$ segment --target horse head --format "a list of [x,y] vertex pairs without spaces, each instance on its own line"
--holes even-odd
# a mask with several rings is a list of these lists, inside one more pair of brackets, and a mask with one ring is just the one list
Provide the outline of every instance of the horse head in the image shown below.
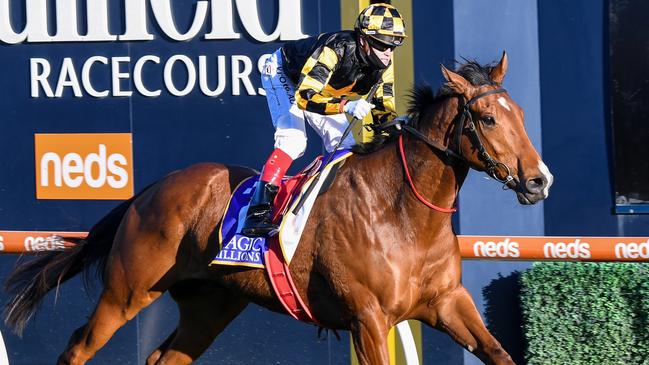
[[443,75],[447,82],[440,92],[457,96],[459,100],[457,115],[445,128],[445,140],[450,149],[456,152],[471,168],[488,173],[492,177],[516,192],[520,204],[533,204],[548,197],[553,177],[529,139],[524,126],[524,113],[522,109],[501,86],[507,70],[507,56],[504,52],[500,62],[493,67],[481,66],[475,62],[469,62],[460,66],[456,72],[441,66]]

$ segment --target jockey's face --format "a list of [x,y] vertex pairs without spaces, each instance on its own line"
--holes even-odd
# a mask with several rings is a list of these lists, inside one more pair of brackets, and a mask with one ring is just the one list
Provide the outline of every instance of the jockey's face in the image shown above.
[[392,59],[393,52],[395,47],[386,45],[382,43],[372,39],[369,37],[361,37],[361,43],[366,54],[370,55],[370,51],[386,66],[388,66]]

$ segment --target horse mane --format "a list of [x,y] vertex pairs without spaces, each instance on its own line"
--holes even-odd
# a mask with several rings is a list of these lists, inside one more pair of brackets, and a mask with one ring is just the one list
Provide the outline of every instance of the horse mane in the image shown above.
[[[407,113],[412,127],[419,129],[422,122],[423,116],[429,107],[457,94],[446,83],[435,93],[429,84],[424,83],[415,85],[410,91],[407,96],[408,100],[408,106]],[[474,60],[463,59],[463,63],[456,61],[457,66],[455,72],[462,76],[474,86],[491,85],[497,85],[497,83],[491,79],[490,73],[495,65],[494,63],[483,65]],[[357,145],[352,149],[354,153],[365,154],[371,153],[380,149],[389,142],[395,140],[399,133],[398,131],[388,131],[385,133],[377,133],[372,140],[366,143],[362,143]]]
[[[418,128],[425,111],[432,105],[451,97],[458,95],[446,82],[435,94],[430,85],[425,84],[421,85],[416,85],[411,91],[409,97],[409,105],[407,113],[411,120],[411,124],[414,128]],[[462,59],[466,62],[462,63],[455,61],[458,65],[455,71],[474,86],[490,85],[494,86],[498,84],[491,79],[490,74],[495,64],[482,65],[474,60]]]

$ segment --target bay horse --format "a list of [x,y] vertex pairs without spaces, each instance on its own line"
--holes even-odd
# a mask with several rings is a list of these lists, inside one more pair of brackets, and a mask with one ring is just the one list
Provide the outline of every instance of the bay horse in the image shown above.
[[[392,325],[414,318],[449,334],[458,343],[488,364],[514,364],[511,358],[485,326],[467,290],[461,284],[461,258],[449,211],[470,168],[485,171],[513,190],[522,204],[532,204],[547,197],[553,178],[525,133],[523,111],[500,86],[507,70],[506,53],[496,65],[482,65],[469,60],[453,71],[441,66],[446,82],[436,96],[428,86],[415,88],[410,108],[411,122],[402,128],[400,140],[386,141],[372,153],[351,155],[339,172],[333,186],[317,200],[290,267],[298,291],[322,327],[350,331],[360,364],[389,364],[387,334]],[[80,272],[86,273],[96,264],[104,286],[93,315],[71,335],[68,346],[58,359],[58,364],[85,364],[119,328],[168,290],[179,307],[180,318],[177,328],[147,359],[147,364],[188,364],[197,359],[250,301],[284,314],[264,270],[226,266],[208,267],[219,250],[217,230],[233,188],[256,171],[247,168],[203,162],[172,173],[112,210],[90,230],[89,235],[70,250],[44,254],[17,267],[6,283],[12,299],[5,309],[6,322],[20,333],[46,293]],[[433,203],[446,209],[430,209]]]

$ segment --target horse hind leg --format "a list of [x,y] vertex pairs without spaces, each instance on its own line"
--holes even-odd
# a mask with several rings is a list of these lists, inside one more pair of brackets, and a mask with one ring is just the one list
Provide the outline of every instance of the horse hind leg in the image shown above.
[[83,364],[94,356],[97,351],[104,346],[117,330],[134,317],[139,311],[153,302],[177,280],[178,273],[185,269],[176,265],[175,258],[180,237],[170,237],[164,238],[159,234],[142,231],[132,222],[138,222],[130,217],[119,229],[107,264],[105,286],[95,310],[85,325],[77,330],[71,338],[67,348],[59,357],[58,365],[72,365]]
[[486,364],[505,365],[515,365],[508,353],[504,350],[499,342],[493,337],[484,324],[480,316],[470,295],[464,287],[460,287],[445,295],[440,299],[435,307],[435,314],[436,318],[434,323],[428,323],[447,333],[458,343],[476,356]]
[[67,349],[58,357],[57,365],[71,365],[84,364],[91,359],[98,350],[105,345],[115,332],[131,319],[142,309],[155,300],[161,293],[135,291],[128,295],[121,294],[119,290],[107,288],[103,292],[94,312],[86,324],[75,331],[70,340]]
[[178,304],[180,317],[177,328],[148,358],[146,364],[151,365],[174,364],[174,365],[189,364],[197,359],[210,345],[213,341],[235,317],[239,315],[249,302],[245,299],[217,286],[212,282],[201,280],[192,280],[177,283],[169,290],[172,297]]

